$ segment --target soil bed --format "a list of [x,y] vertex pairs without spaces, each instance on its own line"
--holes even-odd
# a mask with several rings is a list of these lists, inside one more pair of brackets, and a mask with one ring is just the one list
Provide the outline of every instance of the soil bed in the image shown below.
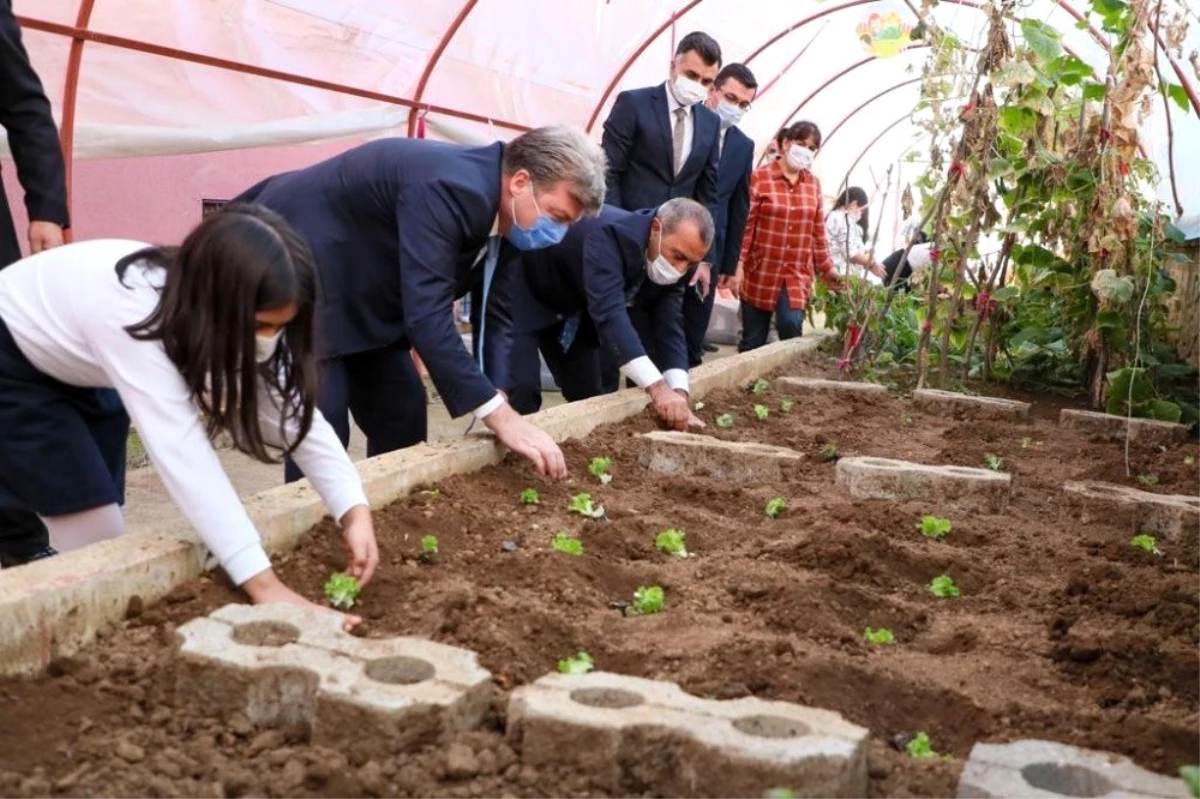
[[[807,456],[779,485],[738,485],[654,475],[638,465],[638,434],[656,427],[647,415],[565,445],[573,477],[563,484],[543,483],[513,457],[496,469],[453,479],[377,512],[383,562],[360,605],[369,636],[418,635],[474,650],[495,676],[496,710],[485,729],[384,760],[365,760],[352,739],[336,750],[252,729],[242,718],[215,719],[173,692],[172,646],[174,626],[237,598],[216,578],[191,583],[154,608],[130,607],[130,619],[38,680],[0,680],[0,795],[299,795],[572,796],[601,794],[580,775],[524,767],[503,739],[506,692],[553,669],[558,659],[586,649],[603,670],[677,682],[696,695],[725,699],[749,694],[835,710],[871,730],[870,776],[874,796],[953,795],[963,760],[974,742],[1042,738],[1129,755],[1141,766],[1168,774],[1199,759],[1198,541],[1160,542],[1161,558],[1133,548],[1128,530],[1097,514],[1076,519],[1062,498],[1066,480],[1101,479],[1160,493],[1196,494],[1196,440],[1167,450],[1134,447],[1126,478],[1124,445],[1092,442],[1056,425],[1061,400],[1038,397],[1028,423],[960,422],[919,413],[902,400],[797,399],[789,414],[779,410],[786,391],[774,387],[762,396],[730,390],[709,395],[700,413],[718,438],[790,446]],[[858,454],[983,468],[985,454],[998,455],[1014,481],[1011,505],[1003,515],[954,511],[925,504],[854,500],[834,485],[834,465],[821,455],[829,443],[844,457]],[[312,598],[344,558],[328,520],[296,552],[277,561],[284,579]],[[668,607],[661,615],[627,619],[611,606],[651,583],[665,587]],[[654,548],[654,535],[672,526],[684,530],[693,559],[672,560]],[[922,730],[949,761],[913,761],[894,746]],[[569,497],[584,490],[607,509],[609,520],[595,521],[566,513]],[[951,518],[954,530],[940,542],[916,531],[924,513]],[[564,529],[583,539],[584,557],[552,552],[549,537]],[[939,574],[949,574],[963,591],[960,599],[935,600],[925,586]],[[590,457],[611,456],[613,481],[604,487],[586,472]],[[826,375],[828,359],[812,355],[781,374]],[[864,641],[865,627],[888,627],[897,639],[890,647]],[[437,535],[440,552],[431,564],[418,560],[420,537]],[[773,496],[784,496],[789,510],[769,520],[763,508]],[[521,507],[516,498],[526,486],[539,490],[541,505]],[[722,413],[735,413],[735,427],[717,430],[711,423]],[[655,795],[655,785],[629,784],[625,793]],[[759,402],[771,410],[761,423],[752,411]]]

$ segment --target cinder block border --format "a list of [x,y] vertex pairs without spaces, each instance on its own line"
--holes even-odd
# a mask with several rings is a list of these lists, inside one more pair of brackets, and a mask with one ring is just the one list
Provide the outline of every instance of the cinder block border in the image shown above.
[[[188,527],[174,525],[161,529],[130,534],[16,569],[0,571],[0,674],[38,673],[54,658],[71,654],[92,640],[99,629],[122,618],[133,596],[151,604],[212,566],[206,551]],[[490,435],[478,434],[462,440],[422,445],[358,462],[371,506],[381,508],[423,485],[485,468],[503,458],[503,449]],[[246,500],[247,510],[258,528],[269,553],[278,554],[292,549],[325,514],[323,503],[307,481],[264,491]],[[709,363],[691,371],[692,396],[697,399],[715,390],[736,387],[785,365],[800,354],[817,349],[824,335],[809,335]],[[545,410],[531,418],[557,441],[583,437],[598,427],[634,416],[646,406],[647,398],[643,391],[633,389]]]

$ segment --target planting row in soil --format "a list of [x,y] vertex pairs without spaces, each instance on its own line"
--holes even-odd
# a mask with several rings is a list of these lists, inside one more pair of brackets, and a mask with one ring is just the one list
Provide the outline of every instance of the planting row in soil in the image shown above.
[[[222,581],[210,577],[182,587],[158,607],[131,607],[130,618],[76,657],[56,663],[43,678],[0,681],[0,795],[300,795],[571,796],[600,793],[581,775],[525,766],[504,740],[506,693],[554,669],[558,660],[585,649],[603,670],[669,681],[703,697],[757,696],[834,710],[871,731],[870,774],[873,795],[953,795],[962,763],[974,742],[1042,738],[1128,755],[1143,767],[1172,775],[1200,751],[1197,578],[1200,555],[1195,537],[1159,543],[1160,555],[1130,545],[1130,531],[1102,514],[1074,517],[1060,489],[1067,480],[1108,480],[1150,491],[1195,495],[1197,444],[1133,449],[1127,477],[1123,444],[1091,442],[1056,425],[1060,402],[1037,396],[1029,422],[961,422],[919,413],[899,399],[794,398],[775,385],[761,395],[738,390],[712,393],[699,412],[716,438],[788,446],[806,455],[778,484],[743,484],[657,475],[638,465],[639,435],[655,428],[647,415],[565,445],[573,477],[564,483],[542,483],[516,458],[474,475],[456,477],[377,512],[382,567],[359,601],[368,636],[417,635],[476,651],[495,679],[495,710],[484,729],[384,759],[366,760],[351,736],[332,749],[253,728],[242,717],[216,718],[173,690],[174,626],[238,598]],[[835,458],[858,455],[986,468],[989,454],[1013,477],[1012,499],[1003,514],[853,498],[834,485]],[[294,553],[278,560],[284,579],[314,599],[343,558],[333,526],[327,521]],[[641,585],[664,587],[667,607],[658,614],[630,618],[619,611]],[[655,548],[655,536],[668,528],[683,530],[691,558],[672,558]],[[904,742],[921,730],[947,759],[914,760],[902,751]],[[568,513],[570,498],[583,491],[606,510],[606,520]],[[925,537],[917,528],[926,514],[948,519],[952,529],[942,538]],[[555,552],[549,540],[562,530],[583,542],[581,557]],[[828,362],[814,355],[780,373],[825,376]],[[962,595],[936,599],[928,583],[949,575]],[[606,486],[586,469],[597,455],[613,459]],[[865,628],[890,630],[894,644],[870,644]],[[420,540],[437,536],[438,555],[422,560]],[[656,786],[633,780],[623,793],[654,795]],[[764,508],[781,496],[787,509],[772,520]],[[537,489],[539,505],[518,503],[525,488]],[[735,415],[732,428],[712,424],[723,414]]]

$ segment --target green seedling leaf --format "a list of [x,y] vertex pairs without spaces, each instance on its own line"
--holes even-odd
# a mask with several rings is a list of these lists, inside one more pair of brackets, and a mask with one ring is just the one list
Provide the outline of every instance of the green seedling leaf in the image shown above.
[[920,731],[906,746],[907,753],[914,759],[931,759],[941,757],[932,747],[929,735],[925,731]]
[[723,429],[732,428],[734,425],[735,418],[733,414],[726,413],[716,417],[715,422],[716,426]]
[[429,497],[431,499],[436,499],[440,498],[441,494],[441,490],[437,488],[425,490],[420,493],[425,496]]
[[832,462],[837,461],[840,457],[840,452],[835,444],[830,443],[822,447],[821,452],[821,456],[825,462]]
[[680,530],[672,528],[665,531],[657,535],[655,541],[655,546],[661,551],[673,557],[682,558],[687,558],[689,555],[685,545],[685,534]]
[[867,626],[864,633],[864,637],[870,644],[881,645],[893,644],[895,640],[893,633],[888,628],[880,628],[876,630]]
[[753,409],[756,418],[761,422],[767,420],[769,416],[769,410],[766,405],[756,404]]
[[558,552],[574,556],[582,556],[584,553],[584,547],[582,541],[564,532],[559,532],[552,537],[551,541],[551,545],[554,550]]
[[1147,486],[1153,486],[1158,484],[1159,480],[1158,476],[1154,474],[1141,474],[1137,476],[1137,481],[1141,484]]
[[1181,778],[1187,787],[1191,796],[1195,799],[1200,799],[1200,766],[1193,765],[1180,767],[1179,772]]
[[568,508],[569,512],[595,519],[602,518],[605,514],[603,506],[593,505],[590,494],[586,493],[581,493],[571,497]]
[[611,469],[611,458],[607,457],[595,457],[589,462],[588,473],[597,478],[602,484],[607,485],[611,480],[610,467]]
[[905,424],[912,424],[913,420],[912,414],[907,411],[901,412],[900,418],[901,422]]
[[665,592],[660,586],[642,586],[634,591],[633,602],[626,611],[631,615],[647,615],[661,612],[665,606]]
[[770,382],[763,378],[758,378],[751,387],[751,394],[760,395],[767,393],[770,389]]
[[557,668],[559,673],[574,675],[580,675],[585,674],[593,670],[594,666],[594,659],[585,651],[580,650],[575,656],[564,659],[558,661]]
[[786,501],[781,497],[777,496],[768,501],[765,507],[765,512],[768,517],[774,519],[779,517],[787,508]]
[[1192,467],[1196,465],[1196,460],[1194,456],[1189,455],[1184,457],[1183,462],[1185,466]]
[[949,575],[940,575],[932,579],[928,587],[929,592],[934,596],[938,598],[944,598],[959,597],[962,593]]
[[695,411],[699,411],[704,409],[705,403],[701,401],[695,402],[693,407]]
[[324,586],[324,594],[333,607],[349,609],[353,606],[362,589],[358,580],[353,576],[340,572],[334,572]]
[[519,500],[520,504],[525,505],[536,505],[540,504],[540,498],[538,492],[533,488],[526,488],[520,493]]
[[794,406],[794,400],[787,398],[783,398],[780,403],[780,408],[783,413],[790,413]]
[[1161,556],[1163,553],[1157,547],[1156,537],[1145,533],[1140,533],[1130,540],[1131,545],[1140,550],[1148,554],[1152,554]]
[[945,518],[930,515],[926,515],[921,518],[918,528],[923,535],[930,538],[939,539],[945,537],[952,529],[952,524],[950,520]]
[[429,557],[438,554],[438,540],[436,536],[432,535],[426,535],[421,538],[420,544],[423,556]]
[[793,789],[781,787],[777,787],[768,790],[764,795],[765,799],[798,799],[798,795]]
[[1035,440],[1030,437],[1023,437],[1021,441],[1021,445],[1023,449],[1042,446],[1043,442],[1039,440]]
[[983,459],[990,470],[999,471],[1003,468],[1004,463],[1004,459],[1001,457],[991,453],[986,453]]

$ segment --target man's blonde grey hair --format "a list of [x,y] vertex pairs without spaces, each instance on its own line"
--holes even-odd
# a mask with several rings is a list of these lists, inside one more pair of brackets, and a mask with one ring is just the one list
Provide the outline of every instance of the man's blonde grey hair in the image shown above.
[[705,247],[711,247],[715,236],[715,225],[712,215],[704,205],[692,199],[680,197],[668,200],[658,207],[656,215],[662,225],[663,236],[672,234],[685,222],[695,225]]
[[564,124],[533,129],[508,142],[504,150],[502,170],[505,175],[510,175],[521,169],[528,171],[535,186],[542,190],[548,189],[563,181],[567,181],[572,195],[581,205],[583,215],[588,216],[599,212],[605,198],[607,162],[602,148],[590,140],[582,130]]

